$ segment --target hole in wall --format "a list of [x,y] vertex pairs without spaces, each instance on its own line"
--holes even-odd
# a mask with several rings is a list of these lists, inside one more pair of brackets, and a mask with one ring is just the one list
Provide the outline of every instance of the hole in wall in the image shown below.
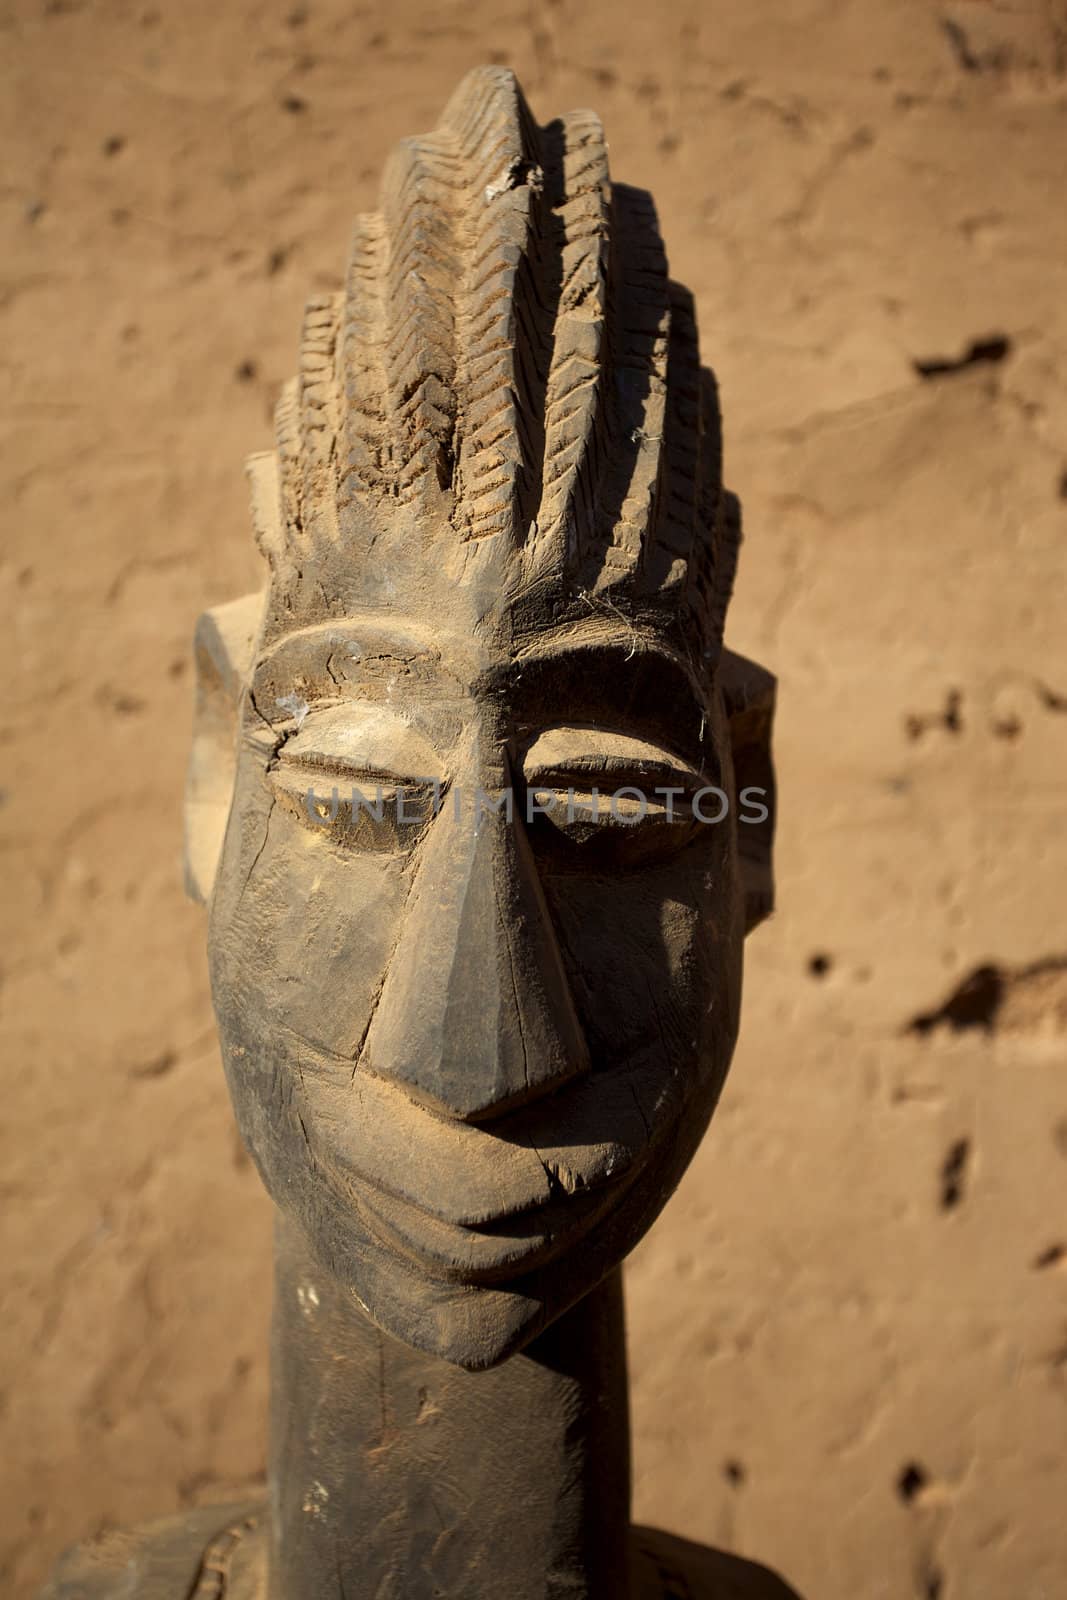
[[947,1153],[941,1169],[941,1208],[947,1211],[957,1208],[964,1198],[968,1166],[970,1158],[970,1141],[965,1137],[954,1142]]
[[917,375],[925,381],[953,375],[975,366],[1001,364],[1012,351],[1012,340],[1005,335],[995,334],[971,342],[962,355],[956,358],[936,357],[914,359],[912,365]]
[[898,1476],[896,1486],[899,1497],[906,1503],[912,1503],[928,1483],[928,1476],[924,1468],[918,1463],[913,1461],[905,1465]]
[[933,1011],[916,1015],[908,1025],[907,1031],[923,1035],[930,1033],[936,1027],[944,1025],[956,1033],[977,1028],[992,1033],[1004,993],[1004,976],[1000,968],[992,964],[983,964],[967,975],[942,1004]]
[[905,730],[909,741],[916,742],[928,732],[938,730],[954,735],[960,734],[963,728],[962,715],[962,692],[955,688],[950,688],[946,694],[944,704],[940,711],[933,713],[909,713],[905,719]]

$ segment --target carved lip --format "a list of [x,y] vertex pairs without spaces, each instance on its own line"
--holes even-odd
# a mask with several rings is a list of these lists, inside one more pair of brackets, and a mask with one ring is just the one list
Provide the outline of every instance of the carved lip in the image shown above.
[[475,1227],[445,1222],[420,1207],[363,1184],[350,1185],[353,1198],[367,1226],[379,1244],[409,1259],[422,1271],[447,1282],[473,1284],[500,1284],[547,1264],[582,1238],[617,1201],[631,1173],[618,1178],[580,1194],[559,1196],[519,1214],[492,1219]]
[[[415,1235],[404,1246],[406,1253],[426,1254],[419,1241],[434,1228],[444,1257],[473,1237],[511,1235],[513,1250],[535,1234],[553,1234],[581,1220],[590,1196],[615,1188],[634,1169],[639,1170],[651,1144],[650,1131],[627,1076],[617,1080],[582,1078],[541,1102],[490,1127],[443,1119],[411,1099],[396,1084],[358,1070],[340,1097],[317,1095],[313,1079],[304,1090],[301,1117],[314,1139],[317,1160],[331,1170],[338,1188],[355,1203],[369,1196],[394,1231]],[[393,1220],[393,1202],[407,1209],[402,1224]]]

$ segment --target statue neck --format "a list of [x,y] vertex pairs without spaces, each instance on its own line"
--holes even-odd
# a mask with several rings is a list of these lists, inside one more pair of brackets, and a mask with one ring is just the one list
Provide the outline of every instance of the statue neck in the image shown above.
[[492,1371],[471,1374],[411,1349],[378,1330],[350,1295],[317,1264],[292,1225],[280,1219],[276,1234],[270,1477],[272,1536],[270,1600],[507,1600],[625,1600],[629,1590],[629,1432],[621,1278],[618,1271],[519,1354]]

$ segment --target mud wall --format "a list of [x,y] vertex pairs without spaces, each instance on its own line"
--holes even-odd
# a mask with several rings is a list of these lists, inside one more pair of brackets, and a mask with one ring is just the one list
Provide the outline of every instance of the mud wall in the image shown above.
[[775,1564],[809,1600],[1055,1600],[1064,1590],[1067,1390],[1067,940],[1063,920],[1067,673],[1062,602],[1067,526],[1067,303],[1064,299],[1067,18],[1063,5],[786,0],[752,4],[386,4],[27,1],[2,7],[4,488],[4,883],[0,1583],[24,1600],[61,1546],[93,1530],[254,1488],[264,1465],[269,1209],[230,1123],[208,1004],[202,915],[181,899],[179,801],[191,702],[188,644],[196,612],[256,582],[240,461],[269,442],[269,410],[294,360],[303,297],[338,284],[352,214],[371,205],[382,158],[397,137],[429,127],[455,81],[480,59],[514,64],[539,115],[591,103],[605,119],[615,175],[655,190],[674,274],[692,286],[724,396],[730,482],[744,497],[748,530],[730,640],[781,675],[779,911],[751,944],[743,1040],[722,1109],[693,1171],[629,1271],[639,1516]]

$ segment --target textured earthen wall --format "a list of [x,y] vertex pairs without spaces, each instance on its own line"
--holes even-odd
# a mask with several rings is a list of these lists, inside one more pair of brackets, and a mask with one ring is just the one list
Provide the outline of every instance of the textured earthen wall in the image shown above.
[[807,3],[463,5],[26,1],[2,7],[4,489],[4,881],[0,1565],[4,1594],[25,1598],[57,1549],[79,1535],[256,1484],[263,1465],[269,1211],[230,1125],[207,996],[201,915],[181,900],[179,799],[189,719],[188,641],[195,612],[256,582],[240,460],[269,442],[268,410],[294,359],[302,298],[335,282],[349,227],[396,138],[429,127],[461,73],[484,58],[514,64],[540,116],[585,102],[605,118],[615,175],[655,189],[674,273],[693,288],[725,398],[730,479],[745,499],[748,531],[731,641],[780,673],[780,913],[752,942],[743,1042],[720,1115],[683,1189],[629,1272],[639,1515],[777,1565],[810,1600],[1055,1600],[1067,1594],[1067,1045],[1067,936],[1063,921],[1067,674],[1063,605],[1067,518],[1067,208],[1067,12],[1062,4]]

